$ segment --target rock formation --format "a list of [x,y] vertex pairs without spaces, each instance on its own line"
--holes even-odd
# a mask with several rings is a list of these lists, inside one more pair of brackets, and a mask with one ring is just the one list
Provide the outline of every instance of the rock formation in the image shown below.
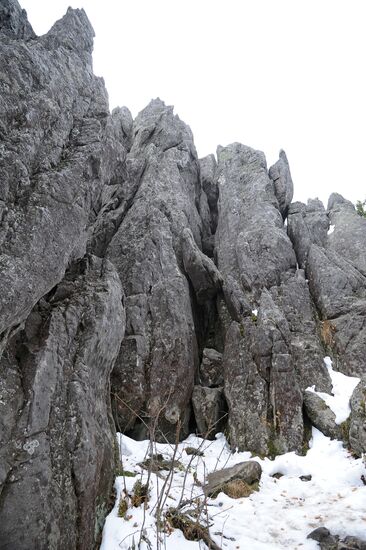
[[[96,545],[107,509],[114,475],[115,428],[134,437],[173,441],[194,431],[211,435],[225,429],[231,446],[266,456],[289,451],[303,452],[308,440],[304,425],[310,421],[333,437],[346,437],[357,455],[366,451],[365,379],[366,307],[365,219],[358,216],[352,204],[336,193],[330,197],[327,212],[319,200],[292,204],[293,184],[285,152],[268,171],[264,154],[238,143],[218,148],[217,155],[198,159],[190,128],[159,99],[153,100],[134,120],[125,106],[110,113],[104,82],[92,73],[93,30],[83,10],[71,10],[43,36],[37,38],[17,0],[4,0],[0,6],[0,461],[0,549],[91,549]],[[362,378],[351,401],[352,413],[346,431],[335,424],[332,414],[307,387],[331,393],[331,382],[323,361],[324,354],[333,357],[335,369]]]

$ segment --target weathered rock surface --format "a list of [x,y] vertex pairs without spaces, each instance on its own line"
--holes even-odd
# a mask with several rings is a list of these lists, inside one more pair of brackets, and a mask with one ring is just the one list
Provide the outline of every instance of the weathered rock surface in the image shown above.
[[366,330],[364,326],[364,320],[366,309],[366,294],[365,262],[363,252],[366,233],[366,220],[357,214],[354,206],[340,195],[334,194],[329,198],[328,215],[319,201],[309,201],[307,206],[297,202],[290,206],[288,221],[288,233],[294,245],[300,266],[306,268],[306,275],[309,280],[310,291],[322,321],[320,328],[323,342],[329,353],[337,357],[338,368],[346,374],[363,376],[365,370],[362,350],[366,343]]
[[279,156],[279,160],[269,169],[269,176],[273,182],[275,195],[278,201],[280,211],[284,219],[287,215],[288,209],[293,197],[294,188],[286,153],[281,149]]
[[27,15],[24,9],[23,11],[17,1],[11,0],[3,0],[0,6],[0,29],[2,33],[7,35],[12,38],[19,38],[27,40],[31,38],[35,38],[35,34],[27,19]]
[[68,10],[67,14],[43,37],[35,38],[16,0],[9,0],[1,6],[0,18],[1,37],[0,52],[1,94],[0,99],[0,179],[2,183],[0,191],[0,286],[2,290],[0,298],[0,334],[24,320],[34,305],[61,280],[69,263],[85,254],[87,230],[93,219],[93,210],[98,210],[102,186],[112,180],[119,160],[125,153],[122,136],[110,123],[107,96],[102,80],[92,75],[92,57],[93,30],[83,10]]
[[354,536],[349,536],[341,538],[337,535],[332,535],[329,530],[325,527],[319,527],[310,533],[307,538],[309,538],[319,542],[319,546],[321,550],[366,550],[366,541]]
[[358,456],[362,456],[363,453],[366,453],[366,380],[365,376],[356,387],[353,393],[350,401],[351,413],[349,421],[349,444],[354,453]]
[[280,312],[274,305],[269,293],[263,293],[257,323],[248,319],[241,325],[233,322],[227,334],[224,356],[225,395],[228,404],[229,416],[230,441],[232,446],[250,450],[260,455],[277,454],[291,450],[300,450],[303,442],[302,397],[289,351],[289,333],[283,325],[285,321]]
[[215,297],[218,291],[221,290],[223,280],[214,262],[200,250],[194,240],[191,230],[185,227],[182,234],[182,251],[184,268],[192,284],[195,291],[198,303],[203,303]]
[[88,257],[71,267],[64,280],[36,305],[24,325],[10,341],[3,354],[1,363],[0,408],[0,437],[1,441],[0,462],[0,548],[34,549],[93,548],[103,525],[114,476],[115,452],[114,430],[110,407],[109,378],[123,335],[125,322],[120,281],[114,268],[108,261]]
[[317,428],[325,435],[334,439],[342,439],[342,432],[340,426],[335,423],[336,416],[333,411],[328,407],[323,399],[315,393],[310,391],[305,391],[303,395],[304,399],[304,405],[307,415],[313,426]]
[[262,469],[259,463],[254,460],[253,460],[240,463],[228,468],[227,468],[210,473],[207,477],[207,483],[203,488],[206,495],[209,495],[218,491],[222,486],[231,481],[236,480],[242,480],[250,485],[256,482],[259,482],[262,474]]
[[[143,170],[136,176],[136,189],[131,203],[107,248],[106,255],[116,266],[126,294],[127,336],[139,336],[139,354],[120,355],[115,367],[132,373],[136,365],[139,380],[143,369],[146,391],[141,392],[139,384],[135,390],[128,379],[112,388],[119,400],[118,411],[123,402],[129,403],[126,414],[131,416],[130,408],[138,407],[133,414],[145,419],[147,423],[159,416],[158,435],[174,437],[178,418],[182,423],[182,436],[188,433],[189,410],[195,375],[199,362],[189,285],[184,272],[181,238],[184,229],[189,227],[196,243],[200,246],[202,224],[196,205],[200,192],[198,163],[190,129],[161,100],[154,100],[138,116],[133,125],[133,144],[125,162],[143,166]],[[214,274],[215,266],[194,247],[194,251],[206,278],[202,283],[204,287],[209,277]],[[125,413],[122,409],[118,422],[123,426]]]
[[308,267],[307,271],[310,289],[323,321],[322,326],[322,333],[323,339],[329,350],[337,356],[338,366],[343,373],[350,375],[362,376],[365,372],[363,347],[366,343],[366,329],[364,323],[366,308],[366,278],[348,261],[335,252],[329,249],[325,249],[312,245],[308,258]]
[[206,348],[203,350],[203,354],[202,361],[200,367],[200,382],[202,386],[215,387],[222,386],[224,379],[223,375],[222,354],[214,349]]
[[340,371],[363,378],[350,401],[349,441],[357,455],[365,451],[364,391],[366,332],[366,262],[364,252],[366,224],[349,202],[336,193],[330,197],[327,213],[319,200],[291,204],[293,185],[285,152],[268,172],[264,154],[237,143],[218,148],[217,155],[198,160],[190,129],[159,99],[155,99],[134,119],[125,106],[110,113],[104,82],[92,73],[93,30],[83,10],[71,10],[44,36],[37,38],[17,0],[4,0],[0,6],[0,499],[0,548],[33,549],[93,548],[104,517],[113,474],[114,428],[110,404],[110,388],[112,384],[113,412],[118,429],[143,439],[155,425],[154,439],[175,441],[193,429],[201,433],[227,428],[219,421],[226,413],[231,446],[263,455],[302,450],[304,435],[303,405],[313,424],[332,436],[339,436],[332,414],[306,388],[329,392],[332,386],[322,356],[332,354]]
[[287,228],[288,234],[293,244],[296,254],[299,267],[303,269],[306,267],[307,258],[311,245],[315,244],[322,247],[326,244],[327,234],[329,226],[329,220],[327,216],[322,202],[317,199],[309,199],[306,205],[300,202],[292,203],[289,208],[288,215],[288,224]]
[[198,432],[201,436],[210,439],[217,433],[220,432],[226,421],[227,413],[223,396],[222,388],[211,388],[198,385],[194,387],[192,395],[192,402],[194,414]]
[[219,147],[217,152],[218,160],[216,178],[219,188],[219,197],[218,206],[219,218],[216,236],[216,248],[218,268],[224,279],[230,274],[245,291],[256,296],[263,286],[269,287],[280,283],[282,273],[296,268],[296,258],[290,241],[284,229],[282,217],[278,208],[278,203],[274,193],[273,184],[267,173],[266,161],[263,153],[240,144],[236,143],[225,148]]
[[331,381],[327,370],[324,364],[324,349],[320,338],[316,320],[316,312],[310,296],[308,284],[302,270],[298,270],[295,276],[289,276],[279,287],[272,287],[270,291],[272,298],[281,311],[288,325],[289,333],[288,333],[290,352],[295,370],[297,380],[302,391],[315,384],[317,391],[331,392]]
[[328,247],[349,261],[366,277],[366,260],[364,252],[364,245],[366,241],[366,219],[358,215],[353,204],[338,194],[334,193],[330,196],[328,203],[328,215],[333,229],[332,233],[328,235]]
[[231,319],[240,323],[243,318],[251,315],[252,311],[250,306],[246,299],[244,294],[238,282],[230,275],[228,275],[223,283],[223,293],[227,310],[231,317]]

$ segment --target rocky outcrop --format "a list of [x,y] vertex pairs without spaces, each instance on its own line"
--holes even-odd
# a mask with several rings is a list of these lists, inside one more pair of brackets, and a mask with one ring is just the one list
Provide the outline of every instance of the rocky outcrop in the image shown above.
[[345,437],[328,410],[306,388],[329,393],[332,386],[322,358],[328,352],[342,372],[362,378],[352,397],[348,439],[356,454],[364,452],[364,351],[366,343],[366,265],[364,255],[366,222],[343,196],[332,194],[326,212],[319,200],[291,204],[294,186],[285,152],[268,171],[264,154],[238,143],[218,148],[217,155],[198,160],[190,128],[160,99],[153,100],[134,120],[125,106],[110,113],[104,82],[92,73],[93,30],[84,11],[71,9],[43,36],[37,38],[17,0],[3,0],[0,10],[0,327],[0,548],[35,549],[94,548],[104,517],[113,476],[115,428],[137,438],[175,441],[193,431],[213,436],[224,428],[231,446],[262,455],[304,450],[304,420],[334,437]]
[[279,160],[269,169],[269,176],[273,181],[275,195],[278,201],[279,209],[284,219],[287,216],[288,210],[293,197],[294,188],[286,153],[281,149],[279,156]]
[[218,160],[216,178],[219,188],[219,197],[218,206],[219,218],[216,236],[216,250],[218,267],[225,280],[228,275],[233,277],[245,293],[257,299],[263,286],[268,287],[280,283],[282,273],[296,268],[296,258],[290,241],[287,236],[274,192],[273,184],[267,173],[266,161],[263,153],[240,144],[236,143],[225,148],[219,147],[217,152]]
[[[182,421],[181,436],[187,435],[190,410],[190,400],[193,388],[195,373],[198,367],[198,355],[189,284],[185,274],[181,241],[183,230],[189,227],[196,243],[201,244],[202,223],[196,205],[200,190],[197,158],[190,129],[161,100],[155,100],[135,119],[132,130],[133,144],[125,162],[143,168],[135,177],[135,189],[132,201],[104,254],[116,265],[126,294],[126,306],[127,320],[126,335],[139,337],[138,352],[120,355],[115,368],[132,372],[137,364],[137,373],[143,372],[143,392],[140,385],[132,387],[128,378],[125,384],[120,376],[118,385],[113,387],[113,392],[117,397],[118,422],[121,428],[126,428],[126,417],[130,427],[132,418],[138,419],[142,427],[159,417],[157,437],[164,438],[174,435],[178,419]],[[198,259],[199,253],[191,240],[194,252]],[[197,268],[206,269],[202,263]]]
[[93,30],[83,10],[71,10],[43,37],[35,38],[16,0],[8,0],[1,8],[1,20],[0,71],[2,76],[0,137],[0,178],[2,182],[0,194],[0,286],[3,290],[0,299],[0,335],[25,319],[34,305],[62,279],[69,263],[85,254],[88,231],[94,216],[94,211],[99,209],[102,187],[113,179],[120,160],[125,154],[123,135],[117,124],[112,124],[109,113],[107,95],[102,80],[92,75],[92,58]]
[[113,266],[107,261],[91,257],[83,260],[72,266],[63,281],[58,285],[36,305],[22,327],[10,340],[1,360],[0,481],[0,548],[38,549],[92,548],[102,528],[114,477],[115,452],[114,429],[110,408],[109,378],[123,335],[125,322],[120,281]]
[[307,205],[300,202],[296,202],[291,204],[288,211],[288,234],[293,244],[297,259],[298,264],[300,268],[305,269],[309,250],[312,244],[323,247],[326,243],[329,226],[329,222],[323,203],[317,199],[309,199]]
[[366,219],[358,215],[353,204],[337,193],[333,193],[329,198],[328,205],[328,214],[332,230],[328,237],[328,247],[332,250],[352,263],[353,266],[366,277],[366,260],[364,252],[364,244],[366,240]]
[[319,201],[309,201],[307,206],[300,203],[295,203],[289,207],[288,233],[293,243],[300,266],[305,268],[312,297],[318,310],[321,321],[320,326],[323,343],[327,350],[337,358],[338,367],[346,374],[360,376],[364,375],[363,347],[366,342],[366,334],[364,326],[366,290],[365,265],[363,250],[366,233],[366,220],[358,215],[353,205],[339,194],[332,194],[329,200],[327,214]]
[[70,10],[45,36],[37,38],[16,0],[8,0],[0,6],[0,70],[1,74],[0,171],[2,184],[0,194],[0,332],[1,336],[0,425],[1,452],[0,463],[0,548],[93,548],[102,527],[114,475],[114,425],[111,417],[109,388],[110,373],[119,349],[125,327],[122,288],[112,263],[85,254],[89,232],[100,206],[104,187],[113,182],[118,168],[126,153],[119,112],[109,115],[107,96],[102,80],[92,75],[93,30],[83,10]]

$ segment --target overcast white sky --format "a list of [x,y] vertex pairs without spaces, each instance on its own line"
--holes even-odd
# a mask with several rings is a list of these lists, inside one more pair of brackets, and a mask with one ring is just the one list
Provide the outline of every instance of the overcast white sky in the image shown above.
[[295,199],[302,200],[317,196],[326,202],[331,191],[338,191],[353,201],[366,198],[366,177],[364,173],[366,114],[366,77],[365,73],[366,35],[365,28],[366,0],[76,0],[20,0],[36,33],[43,34],[66,12],[68,6],[85,8],[95,30],[94,68],[97,75],[104,76],[110,99],[110,106],[127,105],[134,116],[155,96],[176,107],[175,112],[192,127],[199,156],[215,152],[217,144],[226,145],[236,140],[264,151],[269,165],[277,159],[279,148],[286,149],[295,186]]

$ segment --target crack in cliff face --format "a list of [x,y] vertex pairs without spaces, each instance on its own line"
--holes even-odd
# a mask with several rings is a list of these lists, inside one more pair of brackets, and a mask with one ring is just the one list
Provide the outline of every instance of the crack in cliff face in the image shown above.
[[[1,342],[0,399],[1,457],[0,538],[20,550],[39,547],[41,538],[46,548],[93,548],[95,528],[101,526],[113,476],[114,429],[110,405],[110,382],[116,426],[139,439],[152,434],[158,440],[175,440],[178,425],[183,439],[191,430],[210,437],[225,429],[230,445],[268,456],[292,450],[301,452],[307,437],[307,419],[319,417],[316,401],[302,398],[307,387],[315,385],[318,391],[331,392],[329,373],[322,361],[325,351],[333,354],[343,372],[364,376],[366,289],[364,249],[366,222],[342,196],[332,194],[326,211],[319,200],[292,204],[293,182],[285,152],[268,171],[264,153],[238,143],[218,148],[217,155],[198,160],[190,128],[160,99],[153,100],[134,120],[127,108],[116,108],[110,115],[103,81],[90,70],[93,32],[83,10],[71,10],[43,37],[36,38],[17,0],[7,0],[0,5],[0,71],[1,77],[0,212],[0,326]],[[353,399],[351,441],[358,453],[366,451],[361,425],[365,420],[358,390]],[[17,519],[11,522],[5,512],[11,506]],[[334,424],[328,433],[340,435]],[[28,516],[30,525],[19,530]],[[40,524],[39,509],[45,510]]]

